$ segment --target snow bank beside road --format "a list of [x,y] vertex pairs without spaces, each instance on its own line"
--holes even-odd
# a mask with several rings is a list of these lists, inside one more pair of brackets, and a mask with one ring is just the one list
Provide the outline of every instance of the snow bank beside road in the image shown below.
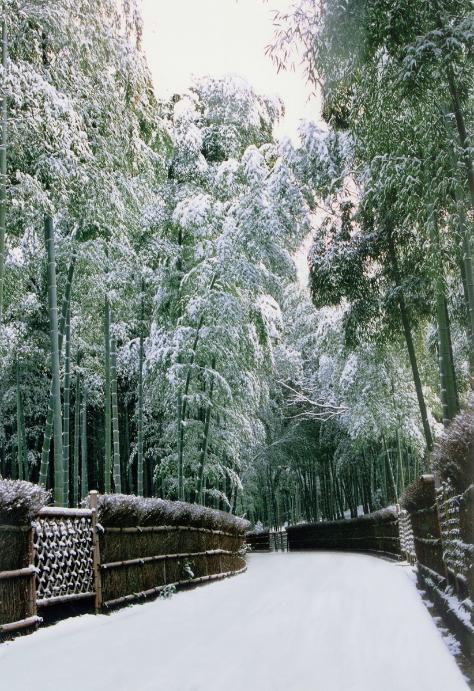
[[38,691],[83,691],[85,687],[97,691],[298,691],[464,691],[468,688],[414,586],[400,565],[365,555],[331,552],[252,555],[245,575],[175,595],[172,599],[134,606],[106,616],[86,616],[70,619],[28,637],[0,646],[0,689],[22,691],[30,687]]

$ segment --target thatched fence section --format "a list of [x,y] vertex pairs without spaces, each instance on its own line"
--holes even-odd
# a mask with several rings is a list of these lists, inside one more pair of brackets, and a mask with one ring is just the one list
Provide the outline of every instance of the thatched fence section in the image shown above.
[[158,594],[166,588],[192,585],[237,574],[246,569],[243,546],[248,522],[226,513],[191,504],[121,495],[101,495],[91,492],[83,508],[73,509],[45,506],[50,495],[39,487],[26,482],[0,480],[0,634],[8,636],[19,630],[35,627],[43,620],[36,613],[45,607],[64,606],[80,601],[97,611]]
[[33,534],[31,523],[50,495],[37,486],[25,482],[4,480],[0,482],[0,638],[20,630],[35,628],[41,620],[37,615],[36,596],[36,571],[34,563]]
[[254,553],[277,551],[288,551],[288,537],[285,530],[278,531],[258,530],[247,532],[246,537],[246,543],[249,550]]
[[401,555],[398,517],[395,510],[385,509],[358,518],[293,526],[287,527],[289,550],[300,550],[331,549],[370,552],[376,552],[398,557]]

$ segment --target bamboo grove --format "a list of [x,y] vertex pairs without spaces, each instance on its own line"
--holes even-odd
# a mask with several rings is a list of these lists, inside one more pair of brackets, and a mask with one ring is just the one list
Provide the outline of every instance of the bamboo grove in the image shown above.
[[[396,17],[384,0],[342,3],[300,0],[293,13],[279,19],[270,53],[280,67],[289,67],[291,49],[299,43],[307,67],[308,89],[322,85],[324,126],[302,121],[297,142],[275,139],[272,130],[284,113],[281,100],[257,94],[245,80],[232,76],[199,78],[184,93],[162,102],[155,93],[143,50],[141,17],[134,2],[77,0],[2,0],[0,200],[0,475],[33,481],[53,490],[57,505],[77,505],[90,489],[185,500],[232,511],[269,525],[366,513],[397,501],[405,486],[430,466],[430,452],[441,431],[467,402],[474,368],[474,286],[471,245],[474,181],[469,143],[472,126],[472,12],[467,1],[401,3]],[[304,270],[309,247],[309,280]]]

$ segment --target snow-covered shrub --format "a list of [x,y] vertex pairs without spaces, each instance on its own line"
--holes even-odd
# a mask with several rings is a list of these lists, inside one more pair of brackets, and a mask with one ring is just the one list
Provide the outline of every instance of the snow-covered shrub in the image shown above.
[[27,524],[36,517],[39,511],[50,500],[50,493],[38,485],[29,482],[16,480],[0,479],[0,524],[7,525]]
[[431,507],[435,502],[435,489],[433,476],[429,475],[422,476],[406,487],[400,498],[400,506],[404,509],[411,513],[418,510]]
[[474,478],[474,408],[470,407],[463,411],[452,420],[449,426],[440,438],[434,449],[432,456],[433,467],[442,480],[449,482],[459,493],[463,493],[473,482]]
[[105,526],[118,526],[123,527],[161,525],[176,525],[207,528],[240,534],[244,533],[249,526],[249,522],[225,512],[216,510],[201,506],[178,501],[170,501],[157,498],[144,498],[131,495],[111,494],[98,496],[98,512],[99,522]]

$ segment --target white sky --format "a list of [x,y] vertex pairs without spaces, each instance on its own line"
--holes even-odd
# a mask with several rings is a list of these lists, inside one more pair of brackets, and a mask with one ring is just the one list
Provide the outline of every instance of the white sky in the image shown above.
[[293,0],[141,0],[144,23],[144,44],[157,93],[164,97],[187,90],[193,78],[208,75],[218,76],[227,73],[234,73],[245,77],[257,92],[271,95],[276,93],[284,100],[286,111],[285,118],[275,132],[277,136],[288,135],[294,137],[299,118],[319,120],[319,107],[315,97],[308,101],[309,89],[305,82],[303,72],[297,64],[296,70],[277,73],[276,68],[269,57],[265,55],[265,47],[271,42],[273,34],[272,18],[274,9],[283,11],[291,6]]

